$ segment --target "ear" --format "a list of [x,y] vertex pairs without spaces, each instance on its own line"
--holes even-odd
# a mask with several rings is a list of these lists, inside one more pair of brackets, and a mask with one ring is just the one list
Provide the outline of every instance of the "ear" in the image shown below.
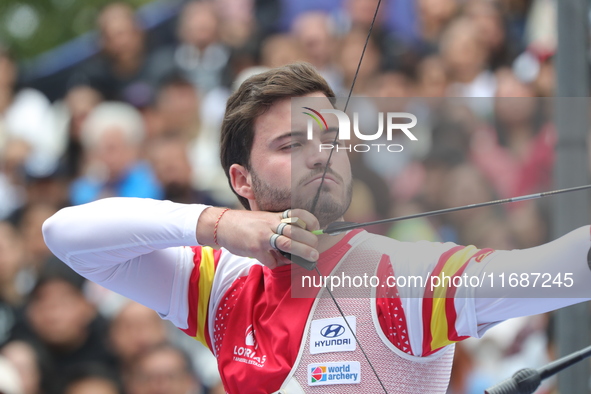
[[245,198],[249,200],[253,200],[255,199],[253,190],[252,186],[252,182],[250,173],[244,166],[237,164],[233,164],[229,170],[230,180],[232,187],[238,195]]

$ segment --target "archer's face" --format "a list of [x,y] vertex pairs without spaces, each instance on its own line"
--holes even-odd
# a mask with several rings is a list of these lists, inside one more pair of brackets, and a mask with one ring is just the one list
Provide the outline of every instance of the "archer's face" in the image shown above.
[[[328,130],[322,130],[315,123],[312,141],[307,139],[308,116],[299,111],[292,116],[290,98],[278,102],[256,120],[254,141],[251,156],[251,168],[249,173],[255,199],[250,203],[253,209],[272,211],[282,211],[288,208],[300,208],[311,210],[313,200],[318,190],[330,152],[327,148],[320,151],[320,144],[333,144],[338,128],[337,119],[333,116],[327,116]],[[349,206],[351,198],[351,169],[347,154],[343,150],[333,153],[314,214],[323,226],[341,218]],[[334,108],[322,93],[314,93],[305,97],[325,98],[325,100],[311,100],[315,110]]]

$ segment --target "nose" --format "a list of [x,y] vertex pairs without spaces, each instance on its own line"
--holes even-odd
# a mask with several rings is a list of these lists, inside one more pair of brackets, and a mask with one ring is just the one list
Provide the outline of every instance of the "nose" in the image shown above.
[[336,148],[330,143],[320,143],[319,141],[313,140],[309,145],[307,150],[307,154],[306,161],[307,167],[311,169],[320,167],[324,168],[331,157],[331,152]]

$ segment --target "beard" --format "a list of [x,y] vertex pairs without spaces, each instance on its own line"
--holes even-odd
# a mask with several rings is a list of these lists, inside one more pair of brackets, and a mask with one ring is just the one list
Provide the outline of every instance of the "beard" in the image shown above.
[[[253,192],[259,209],[271,212],[281,212],[291,208],[297,208],[306,210],[314,214],[318,220],[321,228],[323,229],[343,216],[351,203],[353,186],[351,181],[346,186],[343,198],[338,198],[329,193],[330,186],[323,184],[320,192],[314,213],[312,210],[314,196],[306,196],[296,191],[303,190],[301,186],[305,185],[308,181],[323,173],[324,169],[315,170],[296,185],[294,185],[296,192],[293,196],[291,188],[281,189],[274,187],[263,180],[251,168],[251,173],[253,185]],[[335,172],[329,168],[327,173],[343,183],[343,179]]]

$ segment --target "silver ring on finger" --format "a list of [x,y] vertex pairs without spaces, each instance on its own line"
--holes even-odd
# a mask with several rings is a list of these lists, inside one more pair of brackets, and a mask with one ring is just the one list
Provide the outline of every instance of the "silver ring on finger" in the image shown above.
[[282,214],[282,219],[286,219],[290,217],[291,209],[289,209],[285,210]]
[[279,249],[276,244],[277,238],[278,238],[282,235],[274,233],[270,238],[270,244],[273,249],[278,250],[280,250]]
[[277,226],[276,233],[280,235],[283,235],[283,232],[286,226],[288,226],[288,223],[282,222]]

